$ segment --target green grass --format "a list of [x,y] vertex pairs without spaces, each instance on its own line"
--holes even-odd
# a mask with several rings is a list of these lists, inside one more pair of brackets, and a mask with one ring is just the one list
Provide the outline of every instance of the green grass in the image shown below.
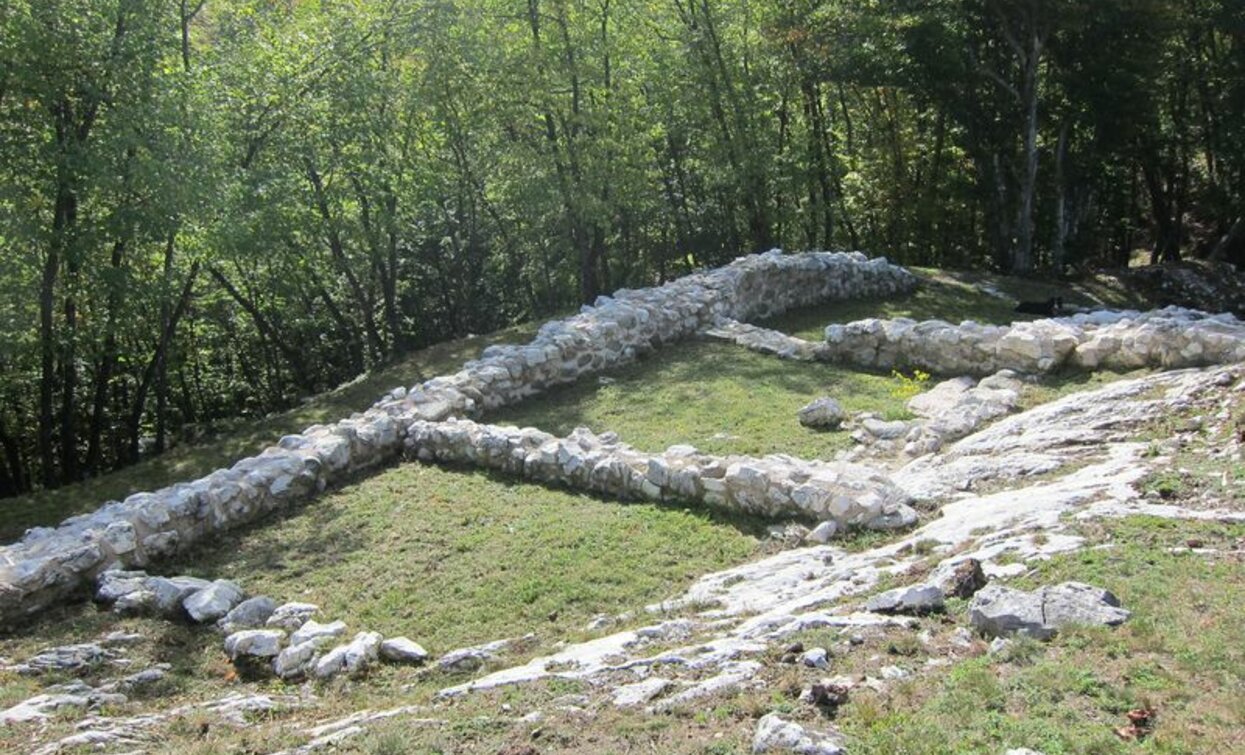
[[[1086,628],[1064,631],[1051,642],[1007,660],[983,656],[956,663],[943,676],[896,688],[892,695],[869,697],[844,709],[840,724],[853,738],[853,753],[942,753],[995,752],[1025,746],[1046,753],[1118,752],[1197,753],[1245,751],[1245,648],[1240,641],[1240,610],[1245,604],[1245,572],[1237,556],[1210,558],[1167,551],[1196,537],[1209,547],[1231,549],[1236,539],[1245,536],[1245,527],[1136,517],[1084,525],[1084,533],[1094,542],[1112,543],[1113,547],[1061,555],[1038,566],[1036,572],[1013,584],[1023,589],[1075,579],[1111,589],[1134,616],[1118,630]],[[1158,720],[1153,736],[1142,745],[1120,741],[1112,731],[1127,723],[1124,714],[1136,706],[1157,708]]]
[[762,526],[753,520],[725,518],[702,510],[647,504],[624,504],[495,477],[481,471],[446,469],[413,463],[400,465],[350,487],[331,493],[277,521],[228,536],[229,545],[208,541],[167,566],[166,571],[235,578],[253,594],[266,593],[279,600],[306,600],[320,605],[325,616],[346,618],[353,627],[412,637],[434,652],[536,631],[544,636],[563,637],[575,633],[597,613],[616,614],[677,593],[699,574],[743,561],[755,551]]
[[536,427],[560,435],[582,425],[598,433],[615,430],[624,442],[653,453],[674,444],[688,443],[707,453],[757,455],[785,453],[802,457],[827,459],[852,444],[848,432],[817,432],[799,425],[796,414],[803,405],[820,396],[836,397],[847,411],[874,411],[891,418],[906,417],[902,399],[893,394],[899,385],[893,378],[834,366],[786,361],[718,342],[687,342],[674,345],[606,375],[606,384],[592,377],[550,391],[516,406],[499,410],[488,417],[490,422]]

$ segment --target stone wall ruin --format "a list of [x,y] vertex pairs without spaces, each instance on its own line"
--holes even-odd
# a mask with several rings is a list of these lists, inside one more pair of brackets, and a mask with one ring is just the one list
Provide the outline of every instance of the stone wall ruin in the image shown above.
[[778,314],[790,308],[852,297],[884,298],[912,290],[917,279],[904,269],[857,253],[812,253],[788,255],[776,251],[740,258],[725,267],[690,275],[655,288],[619,291],[612,297],[602,297],[573,317],[546,323],[530,344],[492,347],[453,375],[434,378],[410,389],[398,388],[366,411],[331,425],[318,425],[281,439],[278,445],[194,481],[104,504],[92,513],[72,517],[55,528],[33,527],[20,542],[0,548],[0,621],[12,622],[82,589],[102,570],[142,566],[208,536],[255,520],[272,511],[306,499],[357,472],[395,459],[401,454],[408,426],[419,420],[437,422],[511,404],[555,385],[634,360],[638,355],[695,334],[722,318],[745,320]]

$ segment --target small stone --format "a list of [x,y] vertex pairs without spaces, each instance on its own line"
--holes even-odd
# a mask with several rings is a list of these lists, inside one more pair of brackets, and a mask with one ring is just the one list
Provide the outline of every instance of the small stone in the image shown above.
[[279,655],[285,635],[283,631],[272,629],[251,629],[236,632],[228,636],[224,642],[225,651],[232,661],[244,656],[260,658],[271,658]]
[[223,632],[232,633],[240,630],[262,627],[276,609],[275,601],[267,596],[258,596],[241,602],[220,620],[219,625]]
[[817,399],[798,410],[798,419],[801,425],[815,429],[831,430],[839,428],[848,415],[836,400],[826,397]]
[[318,679],[327,679],[344,672],[352,676],[362,675],[378,657],[382,636],[377,632],[359,632],[350,643],[333,648],[315,663],[314,674]]
[[314,620],[308,620],[290,636],[290,644],[295,645],[301,644],[309,640],[321,638],[335,638],[343,636],[346,631],[346,624],[339,620],[326,624],[319,623]]
[[274,662],[274,672],[283,679],[292,679],[304,676],[310,664],[314,661],[319,649],[325,642],[327,638],[320,638],[307,641],[301,644],[289,646],[280,652]]
[[801,661],[804,666],[821,669],[825,669],[829,667],[828,652],[825,648],[819,647],[808,649],[801,657]]
[[423,647],[405,637],[388,638],[381,642],[379,650],[380,656],[386,660],[399,663],[421,663],[427,660],[429,654]]
[[185,599],[183,604],[187,612],[195,622],[204,623],[217,620],[226,615],[230,610],[244,599],[244,593],[238,585],[228,580],[216,580],[207,587],[195,592]]
[[834,537],[839,527],[836,522],[832,520],[826,520],[817,525],[808,535],[808,539],[818,543],[826,544]]
[[309,603],[291,602],[282,605],[276,608],[266,622],[267,627],[282,629],[288,632],[293,632],[302,626],[319,610],[318,606]]

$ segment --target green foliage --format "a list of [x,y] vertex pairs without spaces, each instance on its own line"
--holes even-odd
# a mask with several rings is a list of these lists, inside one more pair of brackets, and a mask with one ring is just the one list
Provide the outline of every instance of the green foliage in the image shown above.
[[[429,344],[563,311],[618,287],[647,285],[767,247],[864,249],[908,264],[1062,273],[1067,265],[1127,261],[1138,247],[1163,260],[1213,246],[1239,216],[1245,189],[1245,69],[1239,4],[1221,0],[843,2],[710,0],[620,4],[568,0],[429,2],[277,3],[259,0],[170,3],[153,0],[14,0],[0,6],[0,496],[49,488],[129,464],[239,416],[263,417]],[[996,301],[986,320],[1011,319],[1010,307]]]

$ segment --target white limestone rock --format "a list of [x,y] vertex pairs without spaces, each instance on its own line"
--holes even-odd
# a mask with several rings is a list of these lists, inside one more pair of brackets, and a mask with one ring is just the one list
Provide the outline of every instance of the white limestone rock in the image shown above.
[[1118,599],[1108,591],[1082,583],[1069,582],[1058,585],[1044,587],[1032,592],[1026,592],[991,583],[975,594],[970,605],[969,617],[974,628],[988,637],[1005,637],[1020,634],[1043,640],[1051,638],[1062,628],[1079,625],[1117,626],[1129,618],[1132,613],[1120,607]]
[[265,623],[268,627],[281,629],[291,633],[299,629],[319,610],[318,606],[309,603],[291,602],[278,606],[267,619]]
[[877,613],[921,615],[944,610],[944,591],[936,585],[920,584],[892,589],[874,596],[867,601],[865,610]]
[[221,618],[244,599],[244,592],[236,583],[221,579],[213,582],[208,586],[191,594],[185,599],[183,604],[187,612],[195,622],[204,623],[215,621]]
[[752,745],[752,752],[756,754],[771,753],[796,753],[800,755],[846,755],[845,739],[837,733],[824,733],[812,732],[793,722],[786,721],[773,712],[759,719]]
[[268,629],[248,629],[235,632],[227,637],[224,642],[225,651],[232,661],[243,657],[254,658],[272,658],[278,656],[286,634],[282,630]]
[[839,403],[832,398],[823,397],[815,400],[801,408],[798,412],[798,419],[801,425],[815,429],[831,430],[839,428],[843,422],[847,418],[847,414]]
[[277,607],[275,601],[267,596],[259,596],[242,601],[220,620],[218,627],[222,632],[229,634],[244,629],[252,629],[264,626]]
[[379,650],[380,656],[385,660],[397,663],[419,664],[425,662],[430,654],[420,645],[405,637],[397,637],[384,639],[380,645]]
[[313,619],[309,619],[290,635],[290,641],[291,645],[298,645],[313,639],[324,638],[328,639],[342,637],[346,631],[346,625],[341,619],[326,624],[318,622]]

